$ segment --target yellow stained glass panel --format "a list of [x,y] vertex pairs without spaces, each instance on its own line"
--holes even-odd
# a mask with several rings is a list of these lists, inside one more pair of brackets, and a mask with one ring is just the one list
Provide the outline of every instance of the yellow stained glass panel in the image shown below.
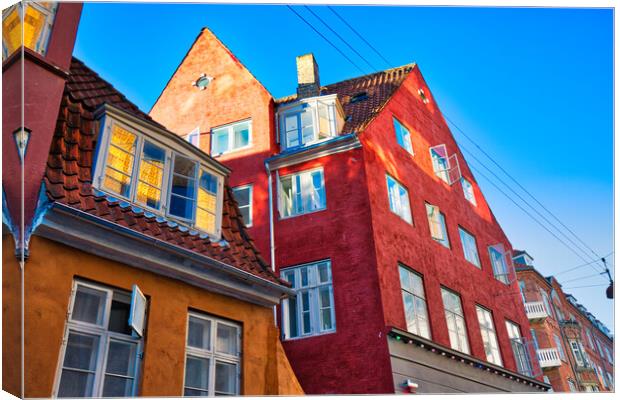
[[114,192],[124,196],[129,196],[130,181],[130,177],[119,172],[106,168],[106,175],[104,181],[104,187]]
[[140,163],[140,168],[139,179],[144,182],[156,187],[161,187],[163,179],[163,163],[159,162],[155,163],[142,160]]
[[[11,54],[20,47],[22,42],[21,29],[21,22],[19,12],[19,7],[16,6],[3,12],[3,22],[2,26],[3,46],[6,50],[7,55]],[[8,15],[4,16],[6,12]]]
[[107,165],[115,169],[130,175],[132,170],[133,164],[133,155],[122,150],[114,146],[110,146],[108,153]]
[[135,148],[136,136],[132,133],[124,129],[117,125],[113,126],[112,134],[111,143],[115,145],[128,152],[133,153]]
[[215,213],[216,209],[216,195],[208,192],[200,188],[198,195],[198,207],[207,210],[212,213]]
[[200,229],[207,232],[214,233],[215,231],[215,215],[209,212],[199,208],[196,208],[196,226]]
[[153,208],[158,209],[160,205],[161,192],[158,188],[139,182],[137,189],[136,196],[137,201],[148,206]]
[[39,10],[31,6],[27,6],[24,18],[24,42],[25,46],[33,50],[37,51],[36,46],[46,21],[46,15]]

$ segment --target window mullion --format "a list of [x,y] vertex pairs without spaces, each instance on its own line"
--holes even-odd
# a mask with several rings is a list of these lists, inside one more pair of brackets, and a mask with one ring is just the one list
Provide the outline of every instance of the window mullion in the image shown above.
[[93,388],[93,397],[102,397],[103,386],[103,382],[105,374],[105,370],[107,362],[106,361],[108,349],[108,345],[109,337],[104,333],[99,334],[99,339],[96,364],[94,381]]
[[140,135],[136,134],[136,144],[135,149],[136,153],[134,156],[132,172],[130,179],[130,193],[129,198],[132,202],[136,202],[136,195],[140,172],[140,166],[141,162],[144,143],[144,137]]

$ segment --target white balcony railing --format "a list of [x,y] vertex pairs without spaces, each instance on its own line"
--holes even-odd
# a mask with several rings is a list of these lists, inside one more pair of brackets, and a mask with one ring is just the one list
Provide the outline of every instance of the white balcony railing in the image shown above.
[[536,320],[548,318],[548,314],[545,307],[543,302],[526,302],[525,305],[526,314],[529,320]]
[[546,368],[559,367],[561,364],[561,359],[558,351],[556,347],[550,348],[541,349],[537,350],[537,355],[539,362],[541,368]]

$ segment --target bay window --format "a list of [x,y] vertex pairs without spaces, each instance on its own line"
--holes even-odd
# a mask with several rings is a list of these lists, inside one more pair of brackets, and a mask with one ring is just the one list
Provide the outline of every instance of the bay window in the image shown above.
[[412,224],[412,217],[407,189],[393,178],[386,174],[388,195],[390,210],[399,216],[404,220],[410,224]]
[[107,117],[98,156],[101,161],[97,163],[94,178],[95,187],[117,198],[134,203],[147,211],[169,217],[182,224],[220,238],[221,212],[223,200],[223,175],[209,168],[194,155],[179,152],[170,145],[143,132]]
[[49,40],[58,5],[58,2],[40,2],[30,1],[28,2],[20,2],[3,10],[2,15],[2,55],[3,61],[10,55],[23,45],[28,48],[44,56],[46,55]]
[[476,308],[484,349],[487,361],[497,365],[502,366],[502,362],[498,345],[497,337],[491,312],[477,304]]
[[408,331],[415,334],[423,337],[429,339],[431,335],[430,331],[426,300],[422,277],[418,274],[399,264],[399,272],[405,316]]
[[317,169],[290,174],[279,178],[279,208],[280,216],[284,218],[321,210],[326,209],[326,198],[323,169]]
[[445,288],[441,288],[442,298],[449,335],[451,348],[464,353],[468,354],[470,353],[467,333],[463,310],[461,304],[461,299],[459,295]]
[[282,307],[283,334],[286,339],[311,336],[335,331],[336,327],[335,312],[330,260],[282,269],[281,277],[291,283],[292,287],[296,292],[296,296],[283,300]]
[[239,324],[191,311],[188,316],[184,387],[183,396],[205,396],[222,395],[235,396],[240,394],[241,352],[241,328]]
[[[61,352],[61,361],[56,381],[55,396],[60,397],[128,397],[137,395],[137,373],[142,355],[143,341],[144,308],[147,301],[135,286],[133,294],[86,282],[76,281],[73,287],[69,310]],[[143,308],[136,313],[136,308]],[[132,328],[138,326],[138,331]],[[139,302],[138,297],[144,300]]]
[[252,127],[251,120],[242,121],[234,123],[212,129],[211,154],[215,156],[250,147],[251,145],[251,129]]

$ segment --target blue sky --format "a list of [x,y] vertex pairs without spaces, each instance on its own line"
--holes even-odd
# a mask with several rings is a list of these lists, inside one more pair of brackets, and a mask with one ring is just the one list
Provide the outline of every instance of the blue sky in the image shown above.
[[[380,70],[416,61],[442,111],[601,257],[613,251],[613,13],[611,9],[406,7],[382,6],[339,6],[334,8],[391,62],[388,66],[325,7],[315,5],[312,9]],[[231,49],[276,98],[295,92],[295,56],[312,51],[319,62],[321,82],[326,84],[363,74],[284,6],[249,6],[194,4],[88,4],[84,7],[74,54],[147,112],[204,25],[208,27]],[[475,175],[496,216],[515,248],[527,250],[535,259],[535,266],[546,276],[585,263],[522,212],[481,175]],[[612,330],[613,308],[602,287],[567,289]],[[576,280],[596,273],[590,266],[557,276],[566,288],[607,283],[600,275]],[[294,7],[367,73],[373,71],[302,6]],[[488,160],[457,129],[452,129],[457,141],[500,175],[499,169]],[[489,176],[491,175],[465,152],[469,164]],[[588,251],[582,256],[590,261],[594,256]],[[526,194],[519,194],[534,204]]]

